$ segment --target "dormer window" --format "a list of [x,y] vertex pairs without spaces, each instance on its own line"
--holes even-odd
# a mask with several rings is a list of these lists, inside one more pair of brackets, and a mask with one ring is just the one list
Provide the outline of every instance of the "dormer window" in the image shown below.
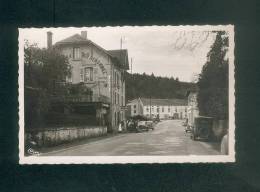
[[74,47],[73,50],[73,59],[80,59],[81,58],[80,49],[79,47]]

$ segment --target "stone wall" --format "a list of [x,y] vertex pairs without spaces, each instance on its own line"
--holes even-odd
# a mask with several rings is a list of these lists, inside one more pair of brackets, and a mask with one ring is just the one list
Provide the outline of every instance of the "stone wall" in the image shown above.
[[26,133],[26,141],[32,140],[36,142],[38,147],[43,147],[59,145],[59,144],[66,143],[73,141],[78,140],[85,138],[89,138],[96,137],[107,134],[107,127],[105,126],[88,127],[84,126],[85,127],[76,127],[56,128],[37,130],[30,131]]

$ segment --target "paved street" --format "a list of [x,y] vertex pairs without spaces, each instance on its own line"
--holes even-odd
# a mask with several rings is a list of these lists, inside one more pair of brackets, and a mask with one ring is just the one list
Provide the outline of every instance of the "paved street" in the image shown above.
[[150,130],[149,132],[135,133],[126,133],[107,138],[102,138],[91,142],[87,142],[82,144],[63,148],[64,149],[57,149],[53,151],[45,153],[41,155],[56,156],[96,156],[94,155],[111,156],[118,155],[122,156],[133,155],[137,156],[142,155],[215,155],[219,154],[216,143],[211,143],[200,141],[194,141],[190,139],[190,134],[185,132],[180,120],[166,120],[168,121],[163,121],[157,124],[154,130]]

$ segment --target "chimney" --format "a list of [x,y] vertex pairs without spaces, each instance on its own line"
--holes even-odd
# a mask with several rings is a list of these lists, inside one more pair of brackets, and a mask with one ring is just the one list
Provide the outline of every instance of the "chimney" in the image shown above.
[[50,31],[48,31],[47,34],[47,47],[49,50],[52,46],[52,37],[53,33]]
[[87,31],[81,31],[81,36],[85,39],[87,40]]

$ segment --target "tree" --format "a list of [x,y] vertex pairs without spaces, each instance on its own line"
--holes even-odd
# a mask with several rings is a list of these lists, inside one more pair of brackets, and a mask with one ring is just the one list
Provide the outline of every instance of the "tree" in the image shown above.
[[173,98],[186,99],[185,95],[187,90],[188,90],[195,86],[195,84],[193,83],[189,83],[185,82],[177,81],[172,76],[171,78],[165,77],[160,77],[156,76],[153,74],[150,75],[146,74],[132,74],[126,73],[126,98],[127,100],[131,100],[138,97],[154,98],[167,99]]
[[68,59],[58,51],[54,49],[43,49],[39,48],[36,44],[30,44],[26,42],[24,50],[25,56],[24,62],[25,74],[25,85],[28,86],[40,88],[45,90],[49,93],[52,94],[55,88],[55,83],[65,81],[66,77],[70,77],[71,73],[71,68],[69,64]]
[[71,72],[71,69],[67,58],[54,49],[43,49],[39,48],[36,44],[29,44],[27,40],[24,49],[24,68],[25,102],[25,127],[29,128],[33,128],[40,127],[44,125],[44,117],[48,112],[50,105],[50,96],[55,94],[57,82],[61,82],[65,80],[65,78],[70,76]]
[[228,45],[228,38],[226,32],[222,31],[218,31],[216,34],[216,38],[207,56],[207,61],[203,67],[198,82],[198,86],[199,90],[197,100],[198,98],[198,106],[200,115],[204,115],[213,117],[217,119],[228,119],[228,60],[226,56]]

